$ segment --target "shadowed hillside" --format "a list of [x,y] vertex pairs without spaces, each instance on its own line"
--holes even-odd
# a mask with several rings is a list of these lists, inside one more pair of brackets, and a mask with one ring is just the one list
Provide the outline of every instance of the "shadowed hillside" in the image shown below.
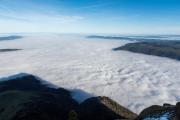
[[[138,115],[134,113],[107,97],[95,97],[89,98],[81,103],[79,103],[72,98],[71,92],[67,90],[62,88],[58,88],[55,86],[33,75],[27,74],[22,73],[17,75],[8,77],[9,78],[4,78],[0,79],[0,120],[157,120],[179,120],[180,116],[180,102],[175,105],[165,104],[162,106],[154,105],[150,107],[145,109]],[[87,94],[84,91],[83,94]]]
[[52,87],[54,85],[51,85],[39,78],[32,75],[26,74],[19,74],[17,75],[0,79],[0,120],[86,120],[104,120],[121,119],[119,118],[128,119],[134,119],[137,115],[125,108],[121,106],[112,100],[106,97],[98,97],[90,98],[86,100],[81,104],[75,101],[71,96],[71,92],[62,88]]
[[119,50],[124,50],[137,53],[141,53],[149,55],[153,55],[162,57],[166,57],[178,60],[180,60],[180,42],[178,41],[159,41],[155,42],[144,42],[130,43],[125,45],[121,47],[116,48],[112,49],[116,51]]

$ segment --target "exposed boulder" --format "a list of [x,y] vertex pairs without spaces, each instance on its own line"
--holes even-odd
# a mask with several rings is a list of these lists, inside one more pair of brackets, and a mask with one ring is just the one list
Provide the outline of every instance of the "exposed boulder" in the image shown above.
[[80,105],[79,114],[79,118],[82,120],[106,120],[123,119],[134,119],[138,116],[137,115],[124,107],[120,105],[114,101],[107,97],[94,97],[86,100],[82,103]]
[[177,113],[176,110],[177,107],[173,105],[167,104],[162,105],[164,106],[154,105],[143,110],[136,119],[137,120],[152,119],[152,120],[155,119],[161,120],[163,117],[163,120],[180,120],[178,119],[177,119],[177,115],[179,115],[175,113]]

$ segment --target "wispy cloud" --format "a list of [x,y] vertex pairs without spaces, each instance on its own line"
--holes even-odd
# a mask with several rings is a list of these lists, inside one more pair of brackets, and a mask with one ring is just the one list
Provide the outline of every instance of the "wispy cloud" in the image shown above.
[[61,15],[52,15],[36,14],[28,15],[24,15],[20,17],[19,17],[16,15],[6,15],[0,14],[1,21],[4,20],[16,21],[23,22],[41,23],[51,22],[54,23],[71,23],[76,22],[83,19],[85,18],[81,16],[77,16]]
[[75,9],[89,9],[102,7],[106,6],[112,3],[109,3],[111,2],[107,3],[98,3],[90,5],[84,6],[77,8]]
[[12,16],[0,14],[0,18],[1,20],[0,21],[6,20],[10,20],[24,22],[30,22],[30,20],[23,18]]
[[0,11],[12,12],[13,11],[6,6],[1,4],[0,4]]
[[[0,4],[0,21],[8,20],[11,21],[28,22],[35,23],[45,23],[49,22],[62,24],[65,23],[71,23],[79,21],[85,18],[83,16],[75,15],[63,15],[59,13],[55,10],[53,9],[49,9],[50,13],[44,12],[43,10],[39,10],[39,6],[36,10],[36,7],[30,12],[24,11],[17,11],[12,8],[12,6],[7,6],[4,4]],[[36,6],[38,5],[34,5]]]
[[46,22],[61,23],[69,23],[76,22],[80,20],[85,19],[81,16],[77,16],[69,15],[58,15],[60,14],[56,15],[51,15],[39,14],[35,14],[29,17],[27,16],[24,17],[26,17],[32,22],[45,22],[46,24]]

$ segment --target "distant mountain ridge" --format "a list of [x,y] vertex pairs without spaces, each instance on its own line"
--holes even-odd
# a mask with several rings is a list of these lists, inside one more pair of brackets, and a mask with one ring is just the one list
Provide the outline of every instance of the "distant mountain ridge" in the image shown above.
[[23,36],[15,35],[11,35],[9,36],[2,36],[0,37],[0,41],[12,40],[19,39],[23,38]]
[[0,52],[9,52],[23,50],[21,49],[0,49]]
[[155,36],[139,36],[133,37],[123,36],[88,36],[88,38],[94,38],[107,39],[124,40],[133,41],[133,43],[129,43],[124,45],[125,46],[116,47],[118,48],[113,48],[114,51],[123,50],[132,52],[136,53],[140,53],[148,55],[153,55],[163,57],[167,57],[173,59],[180,60],[180,40],[174,39],[175,40],[164,39],[167,37]]
[[[9,36],[1,36],[0,38],[0,42],[3,41],[9,41],[23,38],[23,36],[15,35],[11,35]],[[7,48],[5,49],[0,49],[0,52],[9,52],[22,50],[23,49],[11,48]]]
[[[156,36],[152,35],[151,37],[151,35],[145,36],[108,36],[94,35],[89,35],[91,36],[87,36],[87,38],[96,39],[94,38],[103,39],[110,39],[114,40],[112,39],[117,40],[125,40],[132,41],[147,42],[159,42],[160,40],[163,41],[165,40],[168,41],[167,36]],[[179,39],[169,39],[170,41],[174,40],[172,41],[180,41],[180,35],[179,37],[178,35]]]
[[133,43],[129,43],[123,46],[112,49],[116,51],[120,50],[131,51],[129,52],[140,53],[149,55],[153,55],[163,57],[167,57],[173,59],[180,60],[180,41],[161,41],[157,42],[141,42]]

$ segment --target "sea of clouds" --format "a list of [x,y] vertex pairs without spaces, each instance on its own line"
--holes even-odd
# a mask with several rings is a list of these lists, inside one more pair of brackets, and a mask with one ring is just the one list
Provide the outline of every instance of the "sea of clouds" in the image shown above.
[[[178,101],[180,101],[180,62],[175,60],[160,57],[138,54],[125,51],[112,51],[112,49],[123,45],[130,41],[113,40],[89,39],[82,35],[71,35],[53,34],[49,35],[41,34],[25,34],[24,38],[10,41],[4,41],[0,42],[0,49],[7,48],[13,48],[24,49],[20,51],[8,52],[0,53],[0,77],[4,77],[20,73],[28,73],[36,75],[58,86],[73,90],[73,97],[80,102],[91,96],[108,96],[122,105],[138,113],[143,109],[151,105],[157,104],[161,105],[164,103],[169,103],[174,104]],[[80,94],[80,90],[88,93],[88,95]]]

